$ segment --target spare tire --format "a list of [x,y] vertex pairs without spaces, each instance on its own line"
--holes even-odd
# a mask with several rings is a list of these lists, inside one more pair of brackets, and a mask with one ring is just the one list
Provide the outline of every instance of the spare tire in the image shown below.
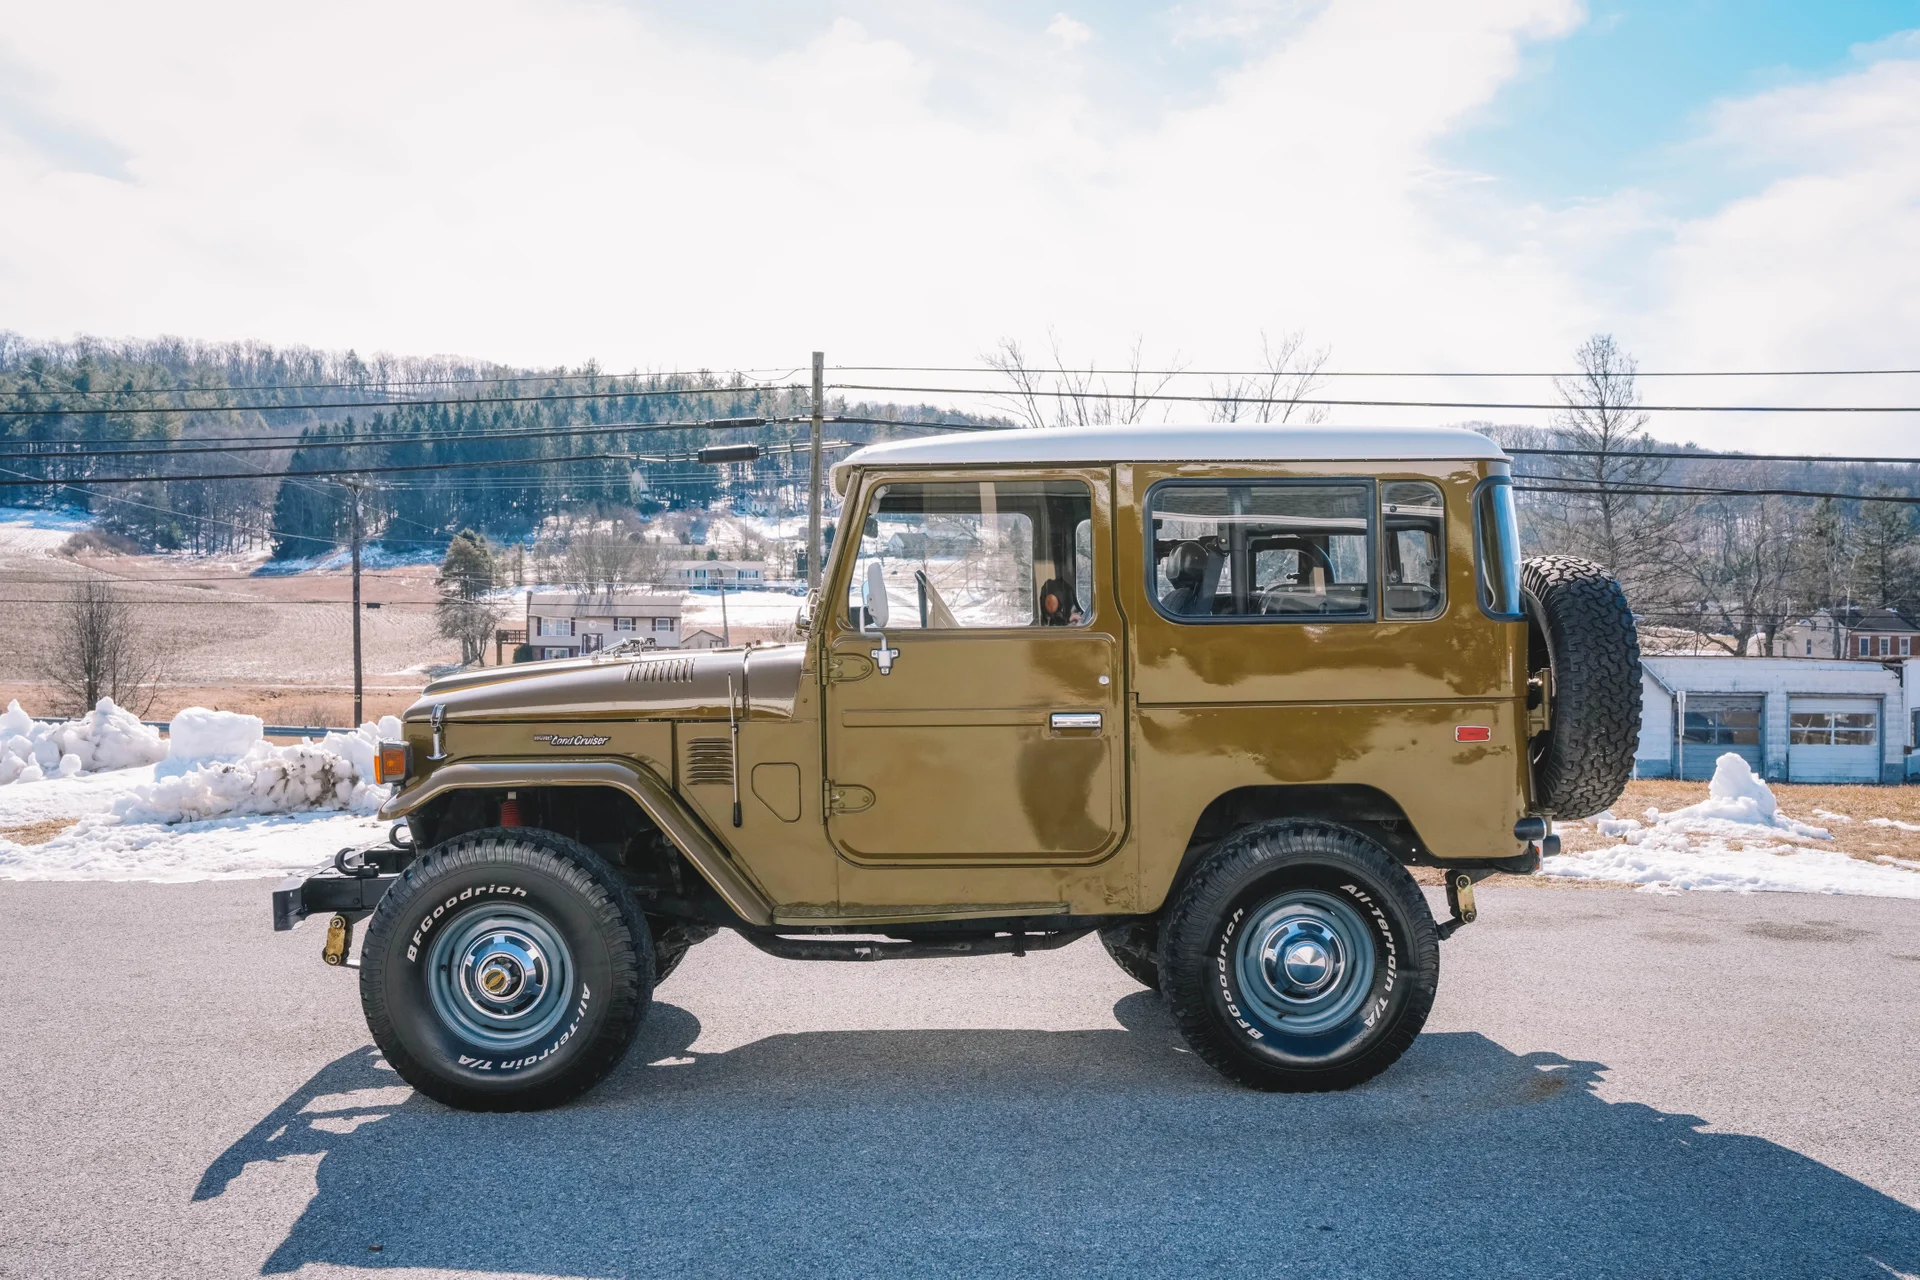
[[1547,699],[1547,727],[1528,739],[1535,810],[1568,821],[1588,817],[1615,803],[1632,774],[1641,718],[1641,663],[1633,616],[1618,580],[1600,565],[1577,556],[1551,555],[1527,559],[1522,566],[1522,591],[1529,622],[1528,662],[1530,711]]

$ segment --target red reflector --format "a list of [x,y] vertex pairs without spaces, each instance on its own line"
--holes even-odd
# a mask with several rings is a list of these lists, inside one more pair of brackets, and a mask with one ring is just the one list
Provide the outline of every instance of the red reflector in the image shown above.
[[1491,728],[1483,726],[1460,726],[1455,729],[1455,740],[1461,742],[1486,742],[1491,740]]

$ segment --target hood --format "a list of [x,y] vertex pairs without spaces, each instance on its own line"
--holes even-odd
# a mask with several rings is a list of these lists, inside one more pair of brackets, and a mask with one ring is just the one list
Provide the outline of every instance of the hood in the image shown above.
[[445,705],[448,720],[650,719],[726,719],[730,704],[743,716],[784,718],[792,715],[806,652],[803,643],[696,651],[652,650],[601,653],[589,657],[483,669],[432,682],[403,716],[409,722],[428,721],[435,705]]

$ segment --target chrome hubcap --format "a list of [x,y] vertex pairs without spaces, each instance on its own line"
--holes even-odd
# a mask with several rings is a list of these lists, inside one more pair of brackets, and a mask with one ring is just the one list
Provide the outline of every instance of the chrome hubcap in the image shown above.
[[1371,988],[1375,972],[1374,945],[1369,927],[1352,904],[1333,892],[1299,888],[1274,897],[1253,910],[1234,950],[1235,975],[1249,1012],[1277,1031],[1308,1036],[1339,1026],[1362,1007]]
[[435,1011],[450,1029],[471,1042],[502,1051],[525,1047],[549,1034],[564,1016],[573,973],[571,954],[547,919],[526,907],[487,905],[451,921],[430,948],[428,957],[429,987]]

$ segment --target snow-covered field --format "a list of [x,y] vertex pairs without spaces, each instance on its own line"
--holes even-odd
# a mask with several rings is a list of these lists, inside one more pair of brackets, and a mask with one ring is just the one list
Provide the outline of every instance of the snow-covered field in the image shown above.
[[[1826,810],[1811,810],[1827,827],[1799,821],[1780,811],[1772,791],[1736,753],[1720,757],[1705,801],[1675,810],[1648,809],[1640,820],[1604,813],[1586,823],[1564,823],[1562,829],[1588,827],[1616,842],[1544,860],[1543,872],[1557,877],[1631,883],[1651,891],[1787,891],[1920,898],[1920,862],[1887,855],[1867,861],[1821,845],[1832,843],[1832,824],[1853,822],[1851,816]],[[1906,830],[1915,825],[1874,817],[1868,825]]]
[[[194,708],[177,715],[168,741],[107,701],[87,717],[61,725],[31,727],[44,743],[66,743],[88,753],[61,756],[62,770],[41,771],[25,734],[1,742],[0,773],[15,765],[13,779],[0,786],[0,879],[127,879],[172,881],[264,876],[311,868],[344,846],[372,843],[386,830],[371,816],[388,792],[371,781],[375,741],[400,732],[393,722],[283,747],[264,742],[259,718]],[[0,728],[19,728],[28,719],[15,703],[0,720]],[[28,765],[19,768],[15,744],[24,744]],[[88,734],[106,744],[104,751],[92,748]],[[48,839],[50,825],[70,823]]]
[[0,507],[0,550],[18,553],[48,553],[60,547],[75,533],[92,527],[94,520],[89,514],[75,509],[44,509]]

